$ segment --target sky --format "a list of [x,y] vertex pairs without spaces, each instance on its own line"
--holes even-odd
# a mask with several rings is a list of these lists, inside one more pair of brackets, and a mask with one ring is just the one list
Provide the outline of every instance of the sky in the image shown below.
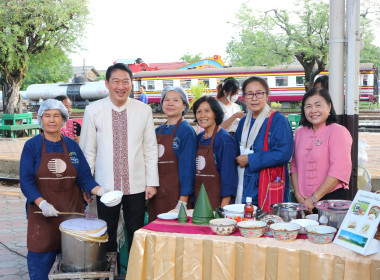
[[[240,31],[230,23],[235,21],[236,14],[241,6],[246,0],[137,0],[133,1],[123,0],[89,0],[89,5],[91,22],[87,27],[85,33],[86,38],[82,39],[81,44],[85,50],[70,55],[74,66],[93,66],[99,70],[104,70],[117,59],[142,58],[146,63],[171,62],[180,61],[180,57],[187,53],[193,55],[201,53],[204,58],[219,54],[225,61],[227,43]],[[248,0],[248,5],[253,8],[259,7],[263,10],[274,8],[288,8],[293,6],[294,0]],[[380,45],[380,34],[375,44]]]

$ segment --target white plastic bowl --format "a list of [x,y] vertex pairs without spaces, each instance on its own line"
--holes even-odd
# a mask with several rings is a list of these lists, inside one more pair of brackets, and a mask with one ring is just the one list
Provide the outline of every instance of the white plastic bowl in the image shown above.
[[308,226],[312,226],[319,225],[319,222],[312,219],[297,219],[290,221],[293,223],[299,224],[301,227],[300,231],[298,232],[301,234],[306,234],[306,229]]
[[121,191],[112,191],[105,193],[102,197],[101,195],[100,201],[106,205],[108,207],[112,207],[118,205],[121,201],[123,194]]
[[313,220],[318,221],[318,214],[308,214],[310,215],[305,215],[307,216],[304,218],[309,219]]

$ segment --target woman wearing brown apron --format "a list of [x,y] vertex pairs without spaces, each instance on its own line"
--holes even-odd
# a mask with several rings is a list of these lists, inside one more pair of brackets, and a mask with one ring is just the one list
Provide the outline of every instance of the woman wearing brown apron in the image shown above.
[[223,120],[224,114],[222,109],[218,102],[213,97],[205,96],[194,102],[193,110],[197,124],[205,130],[197,136],[198,148],[196,160],[196,173],[194,186],[195,190],[195,203],[202,184],[204,185],[212,207],[214,209],[220,206],[222,207],[229,204],[236,191],[238,180],[235,158],[238,153],[238,145],[234,138],[224,129],[219,126]]
[[[67,109],[60,101],[49,99],[42,103],[39,109],[37,119],[44,132],[27,141],[24,146],[21,157],[20,166],[20,183],[22,191],[27,199],[27,210],[28,222],[27,243],[28,253],[27,260],[30,279],[48,279],[49,272],[61,247],[61,237],[58,225],[67,217],[60,216],[58,212],[84,212],[82,189],[89,193],[100,195],[104,194],[104,190],[94,181],[89,167],[77,143],[73,140],[61,135],[60,130],[69,117]],[[34,213],[41,210],[43,213]]]
[[158,214],[167,212],[175,208],[179,209],[182,203],[186,207],[189,196],[193,194],[195,167],[196,141],[196,135],[194,130],[190,124],[182,118],[189,110],[189,104],[186,92],[181,87],[166,87],[162,92],[161,103],[163,110],[167,117],[167,122],[156,129],[156,133],[159,157],[158,162],[159,177],[160,185],[155,196],[149,202],[149,222],[154,221]]

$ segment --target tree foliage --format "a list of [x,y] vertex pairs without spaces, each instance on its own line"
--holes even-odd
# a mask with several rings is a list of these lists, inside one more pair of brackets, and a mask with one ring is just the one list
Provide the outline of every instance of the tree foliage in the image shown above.
[[[297,0],[296,5],[297,9],[293,11],[274,9],[262,12],[251,9],[244,3],[236,17],[237,21],[236,25],[240,30],[239,36],[228,43],[227,50],[231,64],[236,66],[273,65],[293,63],[297,60],[305,70],[305,86],[307,90],[311,87],[315,78],[328,64],[329,47],[328,43],[329,35],[329,10],[328,1],[306,0]],[[374,36],[373,27],[380,24],[380,2],[376,0],[361,0],[361,29],[363,44],[363,49],[361,53],[361,62],[369,62],[379,65],[380,57],[380,47],[373,44]]]
[[194,62],[202,59],[202,54],[200,53],[193,55],[192,55],[187,52],[187,53],[183,55],[180,59],[180,61],[185,62],[192,63]]
[[72,65],[71,61],[65,52],[58,48],[51,48],[53,49],[45,50],[38,54],[31,56],[29,61],[28,66],[25,77],[22,82],[21,90],[26,90],[27,87],[32,84],[47,83],[68,82],[68,79],[73,76]]
[[36,55],[41,53],[47,49],[58,48],[66,52],[74,51],[79,45],[78,39],[82,36],[89,12],[87,6],[88,0],[0,0],[0,63],[1,83],[3,92],[4,110],[7,113],[17,113],[21,111],[22,100],[19,94],[19,89],[26,72],[27,66],[30,60],[31,55]]
[[377,0],[365,0],[361,2],[361,23],[360,21],[363,47],[361,51],[360,58],[360,63],[374,63],[376,67],[380,67],[380,47],[373,44],[375,37],[374,31],[374,27],[380,25],[380,2]]
[[245,4],[243,4],[237,16],[237,26],[241,28],[239,38],[233,38],[228,44],[227,49],[227,53],[233,65],[242,66],[288,64],[296,60],[305,68],[305,86],[307,90],[312,84],[316,75],[326,68],[328,60],[328,38],[329,8],[327,4],[320,1],[312,0],[301,0],[296,3],[298,11],[292,11],[273,9],[264,12],[254,11]]

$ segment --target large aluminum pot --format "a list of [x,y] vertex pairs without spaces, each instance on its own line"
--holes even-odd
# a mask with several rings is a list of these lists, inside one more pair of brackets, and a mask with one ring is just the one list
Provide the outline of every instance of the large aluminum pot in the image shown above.
[[306,210],[306,208],[303,204],[288,202],[282,202],[284,203],[280,203],[272,204],[271,207],[272,210],[274,215],[280,216],[285,222],[289,222],[292,220],[305,218],[305,215],[304,210]]
[[317,210],[318,208],[318,219],[321,224],[326,224],[335,228],[339,229],[343,221],[345,216],[351,205],[351,201],[345,200],[321,200],[323,201],[319,201],[316,205]]
[[108,239],[106,232],[106,222],[98,219],[88,219],[80,218],[78,219],[65,220],[60,226],[61,233],[62,255],[62,264],[61,268],[63,272],[77,272],[100,271],[105,270],[106,262],[106,248],[105,243]]

